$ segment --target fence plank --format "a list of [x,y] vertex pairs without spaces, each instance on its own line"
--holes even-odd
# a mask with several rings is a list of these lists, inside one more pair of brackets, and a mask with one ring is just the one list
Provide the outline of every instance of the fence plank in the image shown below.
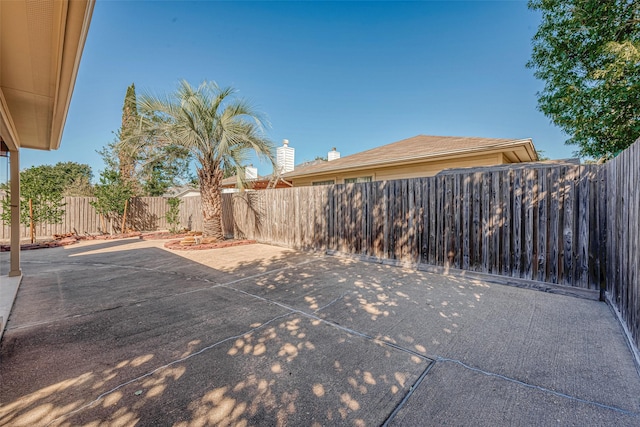
[[501,235],[499,231],[501,226],[502,212],[502,203],[500,191],[501,187],[500,174],[497,170],[491,173],[491,200],[490,223],[490,228],[491,244],[489,254],[490,254],[491,262],[489,272],[493,274],[500,274],[501,268],[501,264],[500,239]]
[[536,248],[534,244],[535,233],[534,226],[535,209],[534,208],[535,201],[534,194],[534,190],[536,178],[536,173],[535,169],[529,169],[524,172],[525,190],[523,200],[524,217],[523,220],[523,264],[522,277],[528,279],[532,279],[534,274],[534,266],[533,261]]
[[436,253],[437,249],[437,229],[436,225],[437,223],[436,218],[438,214],[436,201],[439,195],[437,183],[438,183],[438,178],[429,178],[429,190],[430,194],[429,201],[429,242],[428,263],[434,265],[438,265]]
[[517,277],[521,277],[522,245],[522,199],[523,195],[522,174],[522,170],[516,170],[514,173],[513,189],[514,193],[512,217],[513,221],[512,234],[512,276]]
[[481,224],[482,246],[482,255],[481,268],[482,272],[487,273],[490,268],[490,235],[491,231],[490,222],[491,206],[490,208],[491,198],[491,174],[485,173],[482,176],[482,185],[481,210],[482,220]]
[[563,259],[564,279],[564,283],[570,285],[575,283],[574,243],[574,208],[575,190],[576,168],[569,168],[565,180],[564,203],[563,241],[563,249],[564,255]]
[[509,170],[501,173],[503,176],[503,183],[502,206],[503,211],[502,250],[502,274],[506,276],[512,276],[512,247],[513,249],[511,238],[513,203],[513,198],[514,194],[512,185],[513,181],[513,170]]
[[538,208],[537,221],[537,238],[536,281],[547,281],[547,253],[548,249],[547,245],[548,225],[548,201],[549,197],[548,193],[549,169],[538,169],[538,176],[537,207]]
[[578,230],[577,235],[576,256],[576,266],[577,284],[583,288],[589,288],[589,259],[588,252],[590,224],[589,200],[590,202],[589,185],[592,177],[587,167],[581,165],[578,186],[578,217],[577,226]]
[[481,184],[482,174],[478,172],[473,174],[472,185],[472,230],[471,234],[472,238],[471,242],[472,242],[471,248],[472,252],[470,266],[471,269],[477,271],[481,270],[481,245],[482,241],[481,224]]

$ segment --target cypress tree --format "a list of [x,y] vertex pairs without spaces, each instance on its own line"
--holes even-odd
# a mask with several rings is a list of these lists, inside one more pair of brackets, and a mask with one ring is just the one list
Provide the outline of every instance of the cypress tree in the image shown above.
[[[135,84],[132,83],[127,89],[122,110],[122,122],[119,137],[120,141],[127,141],[133,136],[135,127],[138,120],[137,101],[136,99]],[[133,144],[120,145],[118,150],[119,170],[121,178],[125,183],[130,183],[132,187],[137,190],[138,186],[136,182],[135,172],[135,168],[137,157],[134,143]]]

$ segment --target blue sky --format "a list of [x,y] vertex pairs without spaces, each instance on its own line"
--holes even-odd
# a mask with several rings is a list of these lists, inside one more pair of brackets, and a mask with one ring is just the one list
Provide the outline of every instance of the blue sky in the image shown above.
[[[239,2],[117,1],[97,0],[60,148],[54,152],[22,151],[21,168],[67,160],[90,164],[96,177],[104,166],[96,151],[111,141],[120,125],[122,105],[127,86],[134,82],[138,92],[161,94],[173,91],[181,78],[196,85],[206,78],[224,86],[233,86],[270,119],[269,136],[277,147],[285,137],[296,150],[296,163],[322,156],[335,146],[344,156],[419,134],[511,138],[533,138],[535,146],[553,158],[571,157],[574,147],[564,145],[565,135],[536,109],[536,94],[543,86],[525,66],[531,52],[531,39],[541,19],[538,13],[528,10],[525,1],[365,2]],[[270,167],[256,163],[260,174],[271,173]]]

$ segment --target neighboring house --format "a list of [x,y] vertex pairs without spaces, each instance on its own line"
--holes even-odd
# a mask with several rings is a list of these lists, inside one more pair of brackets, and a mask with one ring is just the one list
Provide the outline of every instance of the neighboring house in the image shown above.
[[200,196],[201,194],[199,189],[188,185],[183,185],[185,186],[175,187],[169,188],[163,197],[173,197],[180,198]]
[[536,151],[531,139],[503,139],[468,137],[434,136],[420,135],[362,152],[328,161],[315,162],[311,164],[298,166],[292,171],[281,176],[295,186],[353,183],[432,176],[445,169],[465,167],[488,166],[503,164],[538,161]]
[[[269,188],[288,188],[292,187],[291,182],[281,179],[274,180],[273,175],[268,175],[266,176],[259,176],[255,178],[246,180],[245,187],[246,189],[257,190],[263,190]],[[239,191],[238,188],[238,177],[235,175],[223,180],[221,184],[223,194],[224,193],[230,193]]]

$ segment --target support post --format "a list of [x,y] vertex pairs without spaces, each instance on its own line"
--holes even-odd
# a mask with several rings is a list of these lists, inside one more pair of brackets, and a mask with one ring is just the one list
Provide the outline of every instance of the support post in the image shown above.
[[19,150],[10,150],[10,212],[11,216],[10,231],[10,265],[9,278],[22,275],[20,263],[20,185],[19,162]]

